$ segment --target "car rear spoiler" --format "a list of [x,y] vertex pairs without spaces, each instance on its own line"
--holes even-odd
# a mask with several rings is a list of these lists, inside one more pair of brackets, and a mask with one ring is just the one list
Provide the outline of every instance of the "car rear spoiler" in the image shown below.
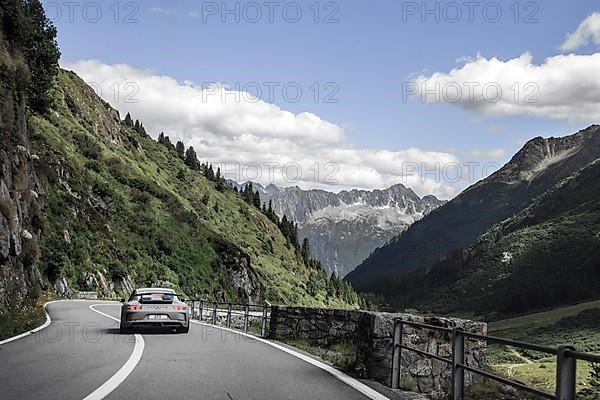
[[155,297],[151,297],[153,293],[145,295],[144,294],[140,294],[140,298],[139,302],[142,303],[172,303],[176,296],[177,297],[179,296],[178,295],[174,293],[166,293],[162,294],[161,298]]

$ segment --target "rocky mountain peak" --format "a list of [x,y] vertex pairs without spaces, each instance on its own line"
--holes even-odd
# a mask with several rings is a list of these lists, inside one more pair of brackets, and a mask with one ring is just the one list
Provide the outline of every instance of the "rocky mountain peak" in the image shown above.
[[[272,184],[265,187],[257,183],[252,183],[253,189],[259,191],[263,202],[272,202],[275,212],[281,217],[285,215],[298,223],[300,236],[309,238],[313,255],[320,260],[329,273],[335,271],[342,277],[374,250],[445,202],[431,195],[421,198],[412,190],[399,183],[386,189],[364,190],[355,189],[341,191],[337,193],[319,189],[304,190],[296,186],[292,187],[280,188]],[[231,185],[242,189],[249,183],[239,184],[230,181]]]
[[[543,175],[550,167],[565,164],[578,164],[580,159],[588,160],[594,155],[589,152],[597,153],[600,142],[600,126],[594,125],[566,137],[551,137],[547,138],[537,137],[530,140],[522,147],[504,167],[482,182],[491,181],[510,183],[525,181],[531,181]],[[600,157],[600,153],[595,156]]]

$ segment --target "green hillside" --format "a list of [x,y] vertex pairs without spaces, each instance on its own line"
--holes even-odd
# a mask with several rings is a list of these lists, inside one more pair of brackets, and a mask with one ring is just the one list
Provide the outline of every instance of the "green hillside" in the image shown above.
[[[488,325],[489,331],[491,335],[529,342],[533,342],[555,347],[564,344],[574,345],[577,350],[596,354],[600,353],[600,301],[596,301],[561,307],[546,311],[494,322]],[[555,357],[509,347],[494,346],[489,347],[487,357],[488,365],[497,372],[547,391],[553,391],[556,377],[556,361]],[[582,391],[589,387],[589,379],[592,365],[581,360],[578,364],[577,377],[578,391]]]
[[[111,281],[116,292],[126,291],[131,283],[137,286],[160,285],[174,286],[191,296],[229,300],[264,300],[276,303],[312,305],[347,306],[348,302],[327,294],[327,282],[317,270],[306,265],[277,226],[257,208],[249,204],[237,193],[218,182],[208,181],[202,172],[188,167],[172,147],[158,143],[141,129],[121,121],[116,111],[97,97],[92,89],[72,72],[59,71],[54,105],[48,117],[32,116],[29,121],[33,153],[39,157],[39,170],[47,201],[42,229],[40,270],[53,283],[64,277],[71,289],[112,292]],[[321,287],[306,289],[310,278],[323,281]]]

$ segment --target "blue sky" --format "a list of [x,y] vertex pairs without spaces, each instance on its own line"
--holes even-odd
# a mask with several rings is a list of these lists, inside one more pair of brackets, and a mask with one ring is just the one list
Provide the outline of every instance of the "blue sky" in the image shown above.
[[[516,59],[525,53],[531,54],[533,66],[543,64],[546,58],[569,53],[584,55],[596,54],[598,46],[592,39],[567,52],[560,49],[568,34],[574,32],[585,19],[600,8],[598,2],[589,0],[517,2],[507,1],[476,3],[472,23],[464,2],[427,2],[427,8],[440,10],[422,20],[422,3],[393,0],[320,2],[302,1],[289,6],[285,15],[282,8],[289,2],[274,3],[273,23],[269,21],[268,8],[258,1],[263,14],[257,23],[250,23],[256,9],[247,6],[245,15],[241,9],[250,2],[239,2],[239,23],[231,13],[222,23],[222,2],[158,1],[102,2],[86,6],[88,20],[94,20],[98,4],[103,13],[97,22],[86,21],[83,11],[86,1],[74,9],[73,18],[69,22],[69,10],[64,3],[44,1],[49,16],[57,26],[64,65],[72,66],[83,60],[96,60],[102,65],[125,64],[134,69],[172,78],[178,82],[191,81],[198,86],[208,82],[221,82],[233,88],[255,82],[260,84],[265,100],[265,82],[294,83],[304,91],[298,102],[287,101],[278,87],[274,93],[274,103],[282,109],[295,113],[309,112],[343,129],[340,145],[364,150],[402,152],[408,149],[448,153],[462,159],[505,163],[524,141],[536,136],[560,136],[575,132],[594,122],[595,114],[559,118],[551,112],[482,110],[477,107],[425,103],[418,96],[403,102],[403,84],[420,76],[427,78],[437,72],[450,75],[450,71],[472,62],[479,55],[487,60],[494,57],[503,62]],[[395,182],[385,179],[371,181],[347,178],[338,183],[340,187],[375,187]],[[297,23],[288,22],[295,17],[296,4],[300,5],[302,16]],[[465,182],[457,184],[444,197],[449,197],[465,186]],[[325,102],[325,96],[335,90],[337,103]],[[456,9],[453,5],[459,5],[462,16],[452,23]],[[497,22],[491,22],[498,7],[503,11]],[[191,141],[191,137],[173,130],[172,134]],[[320,87],[319,98],[315,101],[314,82]],[[114,104],[121,111],[129,110],[127,104]],[[319,9],[319,22],[315,23],[315,4]],[[117,4],[120,12],[117,18],[111,5]],[[140,101],[144,102],[144,87],[139,88]],[[235,9],[236,2],[227,2],[228,9]],[[83,75],[89,82],[90,66]],[[137,22],[125,23],[128,15]]]

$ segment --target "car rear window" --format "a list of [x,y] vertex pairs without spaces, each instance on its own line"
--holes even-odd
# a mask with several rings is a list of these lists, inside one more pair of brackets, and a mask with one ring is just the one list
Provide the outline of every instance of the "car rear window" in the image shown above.
[[135,296],[135,300],[136,300],[142,303],[171,303],[175,299],[175,295],[170,293],[161,293],[145,293]]

